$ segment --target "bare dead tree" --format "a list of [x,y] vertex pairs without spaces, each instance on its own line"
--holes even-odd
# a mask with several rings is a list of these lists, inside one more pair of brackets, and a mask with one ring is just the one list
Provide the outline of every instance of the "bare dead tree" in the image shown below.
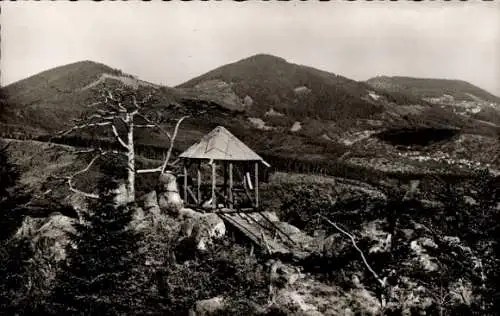
[[[187,116],[180,118],[177,122],[173,134],[171,134],[164,129],[157,123],[148,118],[146,114],[147,106],[151,101],[153,94],[149,93],[139,100],[137,91],[131,90],[115,89],[113,90],[107,89],[100,90],[101,101],[92,103],[87,107],[95,109],[91,114],[81,119],[74,121],[74,125],[70,128],[56,134],[56,136],[63,136],[76,131],[95,128],[108,127],[113,136],[122,149],[121,151],[108,151],[98,150],[98,155],[91,160],[87,167],[66,178],[71,191],[80,193],[92,198],[97,198],[98,196],[92,193],[86,193],[76,189],[72,183],[72,178],[89,170],[93,164],[98,158],[110,153],[121,154],[125,156],[127,160],[127,177],[126,181],[127,199],[129,203],[135,201],[135,178],[137,173],[160,172],[164,173],[168,165],[176,136],[180,125]],[[136,128],[143,128],[158,129],[168,137],[170,143],[166,159],[161,166],[151,169],[136,170],[135,157],[134,132]],[[120,124],[127,134],[122,136],[119,131]]]

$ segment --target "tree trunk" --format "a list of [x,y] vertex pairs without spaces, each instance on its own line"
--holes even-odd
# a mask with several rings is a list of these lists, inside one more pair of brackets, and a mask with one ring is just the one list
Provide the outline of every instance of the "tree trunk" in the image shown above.
[[133,116],[127,113],[126,117],[127,127],[128,128],[127,135],[127,144],[128,148],[127,157],[127,170],[128,174],[127,181],[127,186],[128,202],[135,202],[135,160],[134,135],[134,127]]

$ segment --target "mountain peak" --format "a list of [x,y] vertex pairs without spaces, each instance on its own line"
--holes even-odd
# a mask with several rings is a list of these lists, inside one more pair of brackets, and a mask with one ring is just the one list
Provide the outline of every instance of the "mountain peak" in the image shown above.
[[259,53],[243,59],[241,61],[264,61],[286,62],[284,63],[288,62],[283,58],[269,54],[263,53]]

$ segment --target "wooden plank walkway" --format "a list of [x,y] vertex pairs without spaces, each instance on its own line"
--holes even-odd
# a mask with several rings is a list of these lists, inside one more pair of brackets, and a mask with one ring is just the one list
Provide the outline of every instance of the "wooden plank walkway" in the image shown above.
[[309,253],[296,244],[294,244],[294,241],[271,222],[262,214],[258,212],[250,213],[238,213],[233,210],[224,209],[217,214],[225,221],[240,232],[256,245],[263,249],[268,251],[272,255],[279,255],[290,256],[297,259],[304,259]]

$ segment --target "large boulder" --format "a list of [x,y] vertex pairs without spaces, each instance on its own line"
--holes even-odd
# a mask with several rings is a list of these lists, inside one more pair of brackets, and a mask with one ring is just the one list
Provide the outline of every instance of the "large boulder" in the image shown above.
[[129,228],[134,230],[137,231],[143,231],[150,227],[151,223],[146,215],[144,211],[141,207],[138,207],[133,210],[132,219],[129,225]]
[[82,218],[83,214],[87,213],[89,209],[89,202],[87,197],[80,193],[75,193],[68,195],[64,200],[64,204],[69,206],[74,209],[77,214],[78,214],[79,218]]
[[427,249],[431,248],[436,250],[438,247],[435,242],[431,239],[426,237],[422,237],[415,240],[411,241],[410,246],[415,256],[415,261],[417,261],[424,270],[429,271],[436,271],[439,267],[437,263],[437,259],[431,256],[427,253]]
[[158,195],[158,203],[161,210],[173,214],[177,214],[180,209],[182,209],[184,203],[180,196],[178,187],[175,175],[169,172],[167,172],[160,175],[157,193]]
[[125,182],[121,182],[116,189],[112,191],[115,194],[113,199],[114,203],[116,206],[125,205],[129,202],[129,193],[127,189]]
[[363,238],[365,238],[370,242],[371,246],[368,252],[371,253],[382,253],[390,251],[392,239],[392,235],[384,231],[383,228],[388,224],[383,220],[375,220],[368,223],[364,224],[360,233]]
[[219,296],[213,298],[202,300],[196,302],[194,308],[190,310],[189,315],[192,316],[204,316],[215,315],[221,311],[225,308],[225,300],[223,296]]
[[349,239],[345,236],[340,233],[335,233],[330,235],[324,239],[323,246],[321,250],[324,256],[332,258],[342,257],[351,249],[352,245]]
[[21,227],[18,229],[13,238],[19,239],[23,238],[27,238],[31,240],[31,246],[35,249],[41,249],[47,258],[51,258],[56,262],[66,258],[66,247],[70,241],[69,235],[75,233],[74,223],[74,219],[63,215],[59,213],[53,213],[47,218],[33,218],[27,215],[23,220]]
[[213,213],[205,214],[194,211],[190,209],[181,209],[179,217],[184,219],[180,230],[179,241],[189,241],[195,245],[197,250],[206,250],[207,246],[211,243],[213,239],[217,239],[223,237],[227,231],[224,223],[220,217]]
[[157,195],[156,191],[153,190],[142,197],[143,204],[143,208],[146,213],[149,213],[155,215],[160,215],[161,211],[158,201]]

